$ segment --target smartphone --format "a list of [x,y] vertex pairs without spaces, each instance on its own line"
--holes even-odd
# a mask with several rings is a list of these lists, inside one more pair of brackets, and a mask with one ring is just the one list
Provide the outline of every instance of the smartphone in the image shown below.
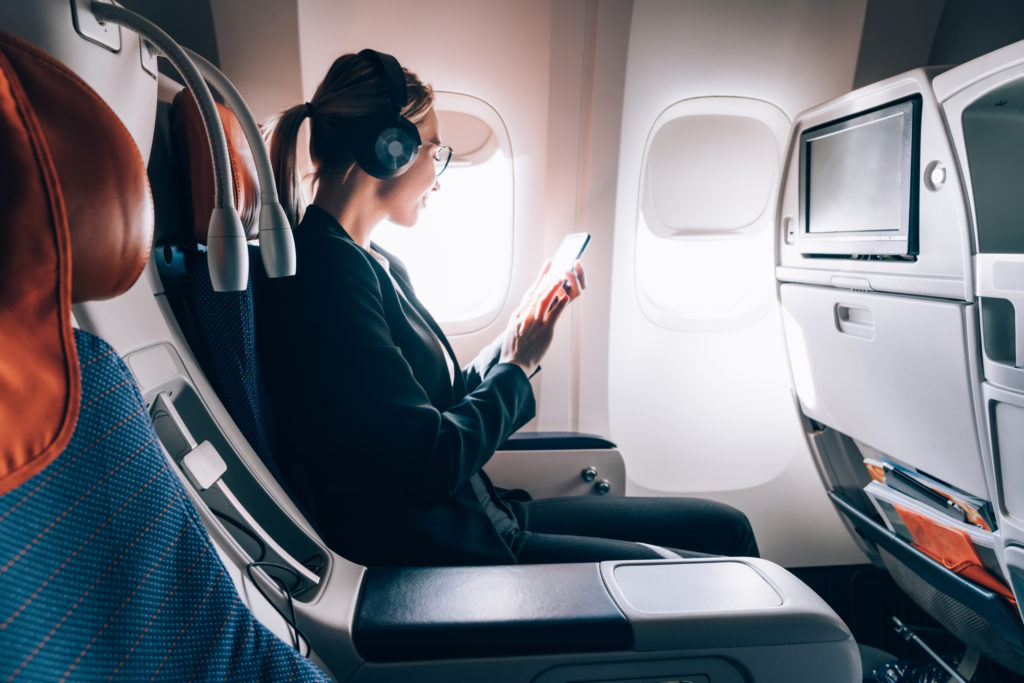
[[589,243],[590,233],[573,233],[566,236],[561,243],[551,260],[551,266],[548,272],[548,280],[558,278],[565,282],[565,273],[571,269],[575,261],[581,257]]

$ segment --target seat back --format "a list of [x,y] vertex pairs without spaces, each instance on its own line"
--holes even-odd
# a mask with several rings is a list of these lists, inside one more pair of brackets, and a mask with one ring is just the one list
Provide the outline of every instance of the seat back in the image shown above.
[[142,157],[117,115],[79,78],[47,54],[12,36],[0,33],[0,162],[5,180],[1,198],[9,219],[0,239],[0,357],[0,418],[4,422],[0,454],[0,675],[4,680],[109,679],[221,680],[329,680],[314,665],[263,627],[242,603],[189,498],[161,449],[146,407],[130,372],[111,347],[95,336],[70,329],[70,301],[114,297],[137,280],[148,255],[152,233],[152,207]]
[[[198,254],[190,281],[197,330],[205,349],[205,370],[229,414],[269,471],[283,484],[280,467],[275,454],[275,432],[266,389],[259,370],[254,323],[254,306],[251,279],[245,291],[219,292],[214,291],[206,254]],[[258,254],[250,253],[250,260],[255,268],[260,267]]]
[[[178,296],[186,301],[175,306],[179,324],[206,375],[229,415],[264,465],[301,511],[305,512],[295,487],[301,476],[286,476],[278,452],[277,436],[270,402],[260,368],[256,338],[253,288],[266,276],[257,246],[249,246],[250,277],[245,290],[221,293],[214,290],[207,254],[195,246],[205,244],[209,215],[214,203],[208,143],[196,103],[186,89],[175,94],[168,108],[167,145],[175,158],[175,177],[164,179],[166,184],[175,186],[165,194],[181,198],[191,213],[168,207],[157,205],[157,224],[166,226],[161,232],[190,254],[184,286]],[[249,240],[256,237],[260,191],[252,154],[235,114],[228,107],[218,104],[218,112],[227,137],[233,184],[233,198]],[[151,163],[150,175],[156,170]]]

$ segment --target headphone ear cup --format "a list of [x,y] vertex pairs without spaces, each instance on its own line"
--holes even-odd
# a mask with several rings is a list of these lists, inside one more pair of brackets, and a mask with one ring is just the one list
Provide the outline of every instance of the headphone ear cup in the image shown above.
[[421,140],[418,129],[409,120],[399,116],[395,118],[376,122],[356,132],[353,142],[353,151],[357,163],[367,173],[376,178],[387,179],[400,176],[408,169],[418,156]]

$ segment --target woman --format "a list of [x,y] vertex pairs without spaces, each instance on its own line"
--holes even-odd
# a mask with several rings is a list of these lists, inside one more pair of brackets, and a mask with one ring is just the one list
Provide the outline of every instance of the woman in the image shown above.
[[[413,227],[452,152],[442,142],[431,89],[387,55],[367,50],[337,58],[311,100],[281,113],[274,127],[270,149],[283,205],[296,226],[297,276],[263,282],[257,292],[257,331],[262,365],[274,409],[285,476],[329,545],[350,560],[369,565],[499,564],[659,557],[658,552],[633,540],[711,553],[757,555],[747,519],[731,508],[711,502],[676,499],[569,499],[537,502],[496,489],[481,470],[498,446],[535,414],[530,378],[538,369],[561,313],[586,285],[579,263],[561,279],[538,277],[501,335],[460,372],[443,332],[416,297],[402,263],[370,241],[373,230],[383,219]],[[314,199],[300,217],[296,154],[298,131],[307,118],[310,122],[310,157],[314,166]]]

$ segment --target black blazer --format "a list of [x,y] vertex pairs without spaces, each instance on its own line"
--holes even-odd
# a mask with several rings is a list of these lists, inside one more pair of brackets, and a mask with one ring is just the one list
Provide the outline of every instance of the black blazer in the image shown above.
[[441,329],[417,300],[401,262],[375,247],[388,260],[400,294],[385,269],[349,237],[331,214],[311,205],[296,231],[297,273],[294,277],[259,281],[255,291],[257,338],[261,364],[275,416],[278,438],[277,452],[286,478],[330,547],[352,561],[368,565],[422,565],[515,563],[509,544],[515,533],[515,522],[481,470],[498,446],[536,413],[530,381],[518,366],[497,362],[499,345],[493,344],[451,380],[443,353],[452,351]]

